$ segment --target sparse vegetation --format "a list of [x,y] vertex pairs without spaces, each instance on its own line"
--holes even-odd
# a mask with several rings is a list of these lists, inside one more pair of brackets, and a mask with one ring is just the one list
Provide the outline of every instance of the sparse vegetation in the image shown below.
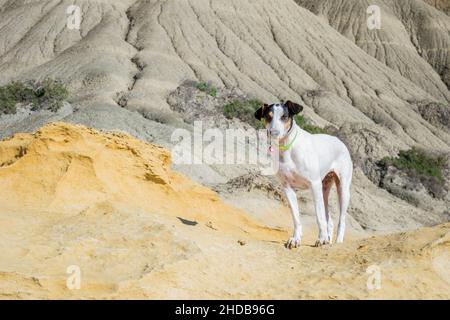
[[294,119],[299,126],[304,130],[312,134],[327,134],[327,130],[314,125],[308,123],[304,117],[303,115],[296,115],[294,118]]
[[445,181],[443,174],[443,171],[446,165],[446,159],[444,156],[436,155],[428,155],[424,150],[413,148],[409,150],[400,151],[397,158],[387,157],[381,161],[388,165],[392,165],[399,169],[410,170],[418,175],[422,175],[430,177],[435,177],[440,183],[444,183]]
[[410,180],[415,181],[419,181],[433,197],[439,198],[443,196],[445,183],[444,171],[447,164],[447,160],[445,156],[441,155],[429,154],[424,150],[413,148],[408,150],[400,151],[397,157],[386,157],[379,162],[380,167],[385,170],[390,166],[393,166],[399,170],[406,172]]
[[255,111],[263,105],[263,103],[256,99],[251,99],[249,100],[235,100],[225,105],[223,109],[223,113],[226,118],[230,119],[237,118],[244,122],[248,123],[258,129],[264,128],[262,122],[257,120],[254,116]]
[[197,84],[197,89],[213,97],[216,97],[217,95],[217,88],[216,88],[208,83],[204,82],[202,82]]
[[40,81],[30,81],[24,82],[14,81],[4,86],[0,87],[0,114],[12,114],[16,113],[17,104],[22,104],[31,105],[33,111],[44,109],[50,110],[54,112],[58,110],[62,105],[63,101],[67,99],[69,94],[68,91],[62,83],[56,80],[50,79],[45,79]]

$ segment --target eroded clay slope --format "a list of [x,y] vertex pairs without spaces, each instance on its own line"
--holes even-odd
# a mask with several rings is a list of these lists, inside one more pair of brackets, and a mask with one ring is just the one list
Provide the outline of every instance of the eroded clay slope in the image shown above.
[[450,12],[450,2],[447,0],[424,0],[424,1],[440,10],[441,10],[447,13],[448,15]]
[[[276,3],[266,0],[257,2],[192,0],[191,1],[79,1],[83,16],[80,30],[67,30],[65,9],[72,3],[67,1],[4,2],[1,13],[1,36],[0,67],[3,82],[13,78],[52,76],[62,78],[75,94],[74,103],[81,108],[97,108],[118,103],[131,109],[145,108],[157,113],[170,112],[165,98],[184,80],[210,81],[219,86],[237,87],[248,93],[268,102],[288,98],[305,102],[307,115],[320,125],[330,123],[339,126],[346,122],[359,122],[373,124],[395,141],[398,148],[414,144],[423,144],[436,149],[448,148],[450,137],[421,118],[411,101],[424,100],[447,100],[449,95],[439,78],[425,70],[428,65],[411,60],[404,63],[418,66],[418,73],[429,74],[429,89],[425,90],[409,80],[370,56],[336,31],[324,21],[292,1]],[[365,21],[354,20],[355,28],[360,29],[366,26]],[[76,117],[79,121],[94,122],[91,117]]]
[[[300,5],[309,9],[320,17],[324,18],[328,23],[366,52],[413,82],[431,94],[438,99],[449,100],[448,88],[450,84],[449,70],[450,60],[449,50],[450,46],[450,17],[428,5],[421,0],[382,1],[335,0],[321,0],[317,1],[297,0]],[[372,5],[377,5],[380,9],[380,29],[368,29],[367,21],[373,13],[368,14],[367,9]]]

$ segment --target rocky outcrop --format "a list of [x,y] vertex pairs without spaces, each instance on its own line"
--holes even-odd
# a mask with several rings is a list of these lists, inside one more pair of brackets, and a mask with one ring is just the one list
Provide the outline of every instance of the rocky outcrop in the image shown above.
[[450,130],[450,108],[448,105],[437,103],[418,103],[418,109],[422,117],[429,122],[435,126],[440,128],[443,130]]
[[427,3],[444,12],[447,14],[450,14],[450,3],[446,0],[423,0]]

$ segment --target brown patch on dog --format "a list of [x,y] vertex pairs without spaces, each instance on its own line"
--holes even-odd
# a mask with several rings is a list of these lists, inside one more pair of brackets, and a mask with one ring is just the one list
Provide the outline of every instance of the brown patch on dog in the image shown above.
[[288,119],[291,121],[286,121],[284,124],[285,128],[285,132],[286,132],[290,129],[293,124],[292,122],[295,121],[291,118]]
[[335,183],[339,195],[340,189],[340,180],[336,173],[333,171],[331,171],[323,178],[322,183],[322,190],[325,209],[326,217],[328,221],[329,217],[329,204],[328,200],[331,188],[332,188],[334,182],[334,185]]
[[323,178],[322,183],[323,190],[324,196],[326,192],[328,194],[330,190],[333,185],[333,183],[337,185],[336,186],[338,189],[340,185],[340,180],[336,173],[333,171],[331,171]]
[[322,190],[323,198],[325,201],[325,207],[329,206],[328,205],[328,197],[330,193],[331,188],[333,185],[333,183],[336,184],[336,188],[339,190],[340,189],[341,181],[334,170],[327,173],[327,174],[322,180]]

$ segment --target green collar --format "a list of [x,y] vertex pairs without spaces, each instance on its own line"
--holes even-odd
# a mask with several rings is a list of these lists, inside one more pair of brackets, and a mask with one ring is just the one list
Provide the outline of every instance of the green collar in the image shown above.
[[293,145],[297,137],[298,133],[298,131],[296,131],[296,134],[294,138],[289,144],[285,145],[279,145],[279,150],[282,151],[288,151]]

